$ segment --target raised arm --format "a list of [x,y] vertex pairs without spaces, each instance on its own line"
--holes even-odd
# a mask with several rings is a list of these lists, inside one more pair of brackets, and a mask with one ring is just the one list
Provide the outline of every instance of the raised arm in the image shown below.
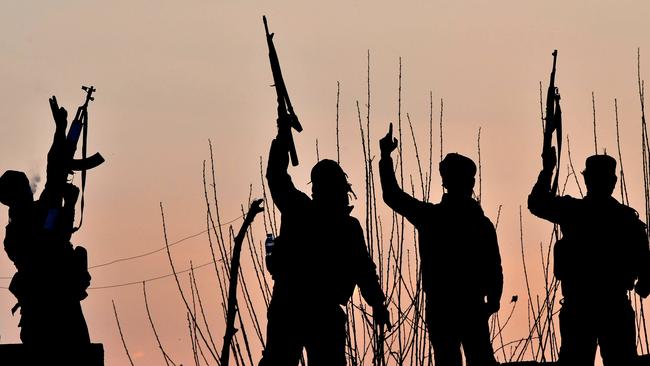
[[405,217],[411,222],[415,224],[415,220],[419,217],[418,213],[425,204],[404,192],[398,185],[393,168],[393,163],[390,153],[396,149],[397,145],[397,139],[393,138],[392,131],[393,127],[391,122],[387,135],[380,140],[381,158],[379,164],[380,179],[381,183],[384,202],[392,209],[399,214]]
[[557,197],[552,193],[551,184],[553,173],[556,163],[555,147],[551,147],[549,150],[544,152],[542,156],[543,162],[543,168],[538,177],[537,181],[528,197],[528,208],[532,214],[546,220],[555,223],[559,223],[563,212],[566,208],[564,204],[570,198],[566,197]]
[[272,142],[269,154],[266,176],[271,195],[274,203],[283,214],[289,211],[301,204],[309,200],[308,196],[297,189],[293,183],[288,173],[288,168],[289,160],[287,143],[280,134]]
[[47,160],[46,179],[45,187],[39,199],[47,202],[49,207],[60,207],[68,174],[67,168],[65,165],[66,147],[67,112],[64,107],[59,107],[55,95],[49,101],[56,127],[52,144],[48,152]]

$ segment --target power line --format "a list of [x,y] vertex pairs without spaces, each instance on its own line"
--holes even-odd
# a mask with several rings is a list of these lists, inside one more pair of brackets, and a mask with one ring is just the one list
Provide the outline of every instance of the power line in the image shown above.
[[[91,266],[88,268],[91,269],[102,267],[116,263],[140,258],[157,253],[166,249],[167,245],[160,248],[146,253],[138,255],[127,257],[121,258],[100,264]],[[169,247],[179,244],[185,241],[193,238],[208,232],[208,228],[202,231],[185,237],[169,244]],[[242,218],[244,215],[236,217],[228,222],[221,224],[220,226],[228,225]]]
[[[89,290],[97,290],[115,288],[122,287],[150,282],[174,276],[174,273],[167,274],[142,280],[123,283],[113,285],[99,286],[92,286],[87,289]],[[193,270],[199,269],[205,267],[216,262],[214,260],[209,262],[205,263],[195,267],[191,267],[187,269],[181,271],[177,271],[176,274],[177,275],[189,272]],[[4,287],[0,286],[0,289],[8,289],[8,287]],[[223,258],[216,261],[217,262],[223,262]]]
[[[166,249],[166,247],[162,247],[152,251],[137,255],[133,256],[116,259],[111,261],[88,267],[88,269],[93,269],[102,267],[121,262],[140,258],[151,255],[157,253]],[[207,229],[202,231],[188,236],[169,244],[169,248],[170,247],[201,235],[207,232]]]
[[[140,281],[136,281],[118,284],[115,285],[97,286],[96,287],[92,286],[87,289],[91,290],[109,289],[112,288],[123,287],[137,284],[141,284],[144,282],[149,282],[169,277],[174,276],[174,273],[170,273],[168,274],[159,276]],[[215,263],[215,261],[211,261],[201,265],[176,272],[176,275],[189,272]],[[223,258],[216,261],[219,262],[223,261]]]
[[[102,267],[126,261],[140,258],[144,257],[166,250],[167,246],[164,246],[155,250],[137,255],[126,257],[120,258],[103,263],[91,266],[87,269],[93,269]],[[206,229],[200,232],[190,235],[175,241],[169,244],[169,247],[179,244],[183,242],[201,235],[209,231]],[[225,226],[234,223],[245,216],[241,215],[225,223],[223,223],[219,226]],[[0,277],[0,279],[4,280],[8,280],[13,277],[8,277]],[[135,283],[140,283],[143,281],[139,281]]]

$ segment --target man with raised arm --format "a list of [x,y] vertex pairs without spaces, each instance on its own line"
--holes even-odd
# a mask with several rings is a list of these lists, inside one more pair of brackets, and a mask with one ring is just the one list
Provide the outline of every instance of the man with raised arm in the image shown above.
[[440,163],[439,167],[443,187],[447,190],[440,203],[436,204],[420,201],[403,191],[397,183],[390,154],[397,148],[397,141],[392,134],[392,123],[387,134],[380,142],[381,157],[379,167],[384,202],[397,213],[408,219],[418,231],[423,286],[426,296],[426,320],[433,349],[436,366],[462,366],[461,344],[468,366],[491,366],[496,364],[491,343],[488,322],[488,317],[499,309],[503,283],[501,262],[495,228],[472,195],[475,180],[476,166],[470,158],[451,152]]
[[[68,173],[66,158],[68,154],[66,143],[67,111],[59,107],[53,96],[50,102],[56,126],[53,141],[47,157],[47,177],[45,187],[38,200],[34,201],[28,178],[23,172],[8,170],[0,178],[0,202],[9,207],[9,219],[4,240],[4,249],[18,271],[13,277],[9,288],[18,301],[12,312],[20,308],[21,317],[19,325],[21,329],[20,336],[22,342],[27,345],[65,347],[73,350],[90,343],[88,331],[80,303],[87,295],[86,290],[91,282],[87,267],[87,257],[85,249],[79,246],[74,248],[70,241],[73,230],[75,207],[79,194],[79,189],[66,181]],[[42,357],[49,356],[45,352]]]
[[560,318],[561,345],[559,359],[560,365],[577,366],[593,366],[598,345],[605,366],[627,366],[635,364],[636,352],[635,317],[628,295],[633,288],[643,299],[650,294],[650,252],[645,224],[640,220],[635,210],[619,202],[611,196],[617,181],[616,172],[616,160],[608,155],[594,155],[587,158],[583,175],[587,191],[585,198],[579,199],[568,196],[555,196],[551,189],[551,180],[557,160],[554,147],[543,152],[543,168],[528,198],[528,209],[535,215],[560,226],[562,237],[554,246],[554,275],[561,283],[563,297]]
[[321,160],[311,169],[312,198],[295,187],[287,171],[289,162],[287,134],[279,133],[271,145],[266,176],[273,201],[281,213],[281,227],[268,265],[274,280],[273,294],[268,311],[267,338],[260,366],[293,366],[298,364],[304,347],[307,352],[309,366],[345,366],[346,316],[342,308],[351,298],[354,288],[358,286],[364,299],[372,308],[373,316],[377,324],[390,326],[389,315],[374,264],[367,250],[362,229],[358,220],[350,215],[349,195],[352,191],[346,175],[337,162],[330,160]]

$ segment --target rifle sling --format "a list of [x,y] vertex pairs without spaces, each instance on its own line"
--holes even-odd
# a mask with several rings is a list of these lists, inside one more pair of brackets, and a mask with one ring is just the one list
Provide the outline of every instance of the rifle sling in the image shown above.
[[[82,168],[81,173],[81,191],[80,214],[80,218],[79,225],[72,230],[75,232],[81,228],[83,222],[83,218],[85,202],[85,192],[86,176],[87,170]],[[82,161],[86,159],[87,153],[88,122],[88,116],[87,111],[88,110],[84,109],[81,116],[83,132],[82,151]]]
[[559,100],[556,100],[556,106],[554,116],[553,115],[555,128],[557,149],[557,160],[555,176],[553,182],[552,189],[552,193],[555,197],[558,191],[558,183],[560,171],[560,163],[562,147],[562,120],[561,109],[559,104]]

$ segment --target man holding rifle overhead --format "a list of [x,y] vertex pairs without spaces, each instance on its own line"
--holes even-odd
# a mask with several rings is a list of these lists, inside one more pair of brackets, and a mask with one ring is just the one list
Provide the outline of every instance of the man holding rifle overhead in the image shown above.
[[594,366],[596,347],[600,345],[600,352],[605,366],[627,366],[635,364],[636,353],[635,316],[627,293],[633,289],[644,299],[650,293],[650,252],[645,224],[640,220],[635,210],[619,202],[612,196],[617,180],[615,159],[607,155],[592,155],[586,159],[583,175],[587,191],[586,196],[581,199],[565,196],[557,196],[557,183],[551,183],[558,159],[555,147],[551,146],[553,131],[558,132],[558,148],[560,139],[561,114],[559,104],[559,95],[554,85],[556,51],[554,54],[554,65],[548,92],[545,133],[542,157],[543,168],[528,198],[528,209],[535,215],[560,226],[562,236],[554,245],[554,275],[561,283],[563,297],[560,318],[561,345],[558,362],[564,366]]
[[[104,161],[99,153],[85,159],[85,131],[87,127],[87,106],[95,89],[91,87],[82,87],[86,93],[85,103],[79,108],[66,137],[67,122],[67,110],[59,106],[54,96],[49,100],[56,127],[52,144],[47,157],[47,177],[45,187],[38,200],[34,200],[29,181],[23,172],[7,170],[0,178],[0,202],[9,207],[9,219],[4,240],[4,249],[18,271],[13,277],[9,288],[18,301],[12,312],[20,309],[20,337],[23,344],[41,346],[53,345],[57,351],[76,350],[91,342],[80,302],[88,296],[86,290],[91,282],[88,271],[86,250],[80,246],[72,247],[71,237],[78,227],[74,228],[75,207],[81,190],[67,180],[68,175],[75,171],[92,169]],[[83,159],[74,159],[78,140],[84,130]],[[45,355],[33,354],[29,357],[46,357]]]
[[276,239],[271,258],[267,263],[274,280],[273,294],[268,311],[267,338],[260,366],[297,366],[304,347],[306,348],[309,366],[336,366],[345,365],[346,316],[341,306],[348,303],[356,285],[373,310],[373,316],[377,324],[390,326],[389,315],[374,264],[366,248],[363,231],[358,220],[350,215],[349,194],[353,192],[346,175],[337,162],[330,160],[321,160],[311,169],[312,198],[295,187],[287,171],[290,158],[295,166],[298,162],[291,134],[292,127],[300,126],[287,95],[272,40],[267,28],[267,40],[278,100],[278,133],[271,146],[266,176],[273,201],[281,213],[280,235]]

